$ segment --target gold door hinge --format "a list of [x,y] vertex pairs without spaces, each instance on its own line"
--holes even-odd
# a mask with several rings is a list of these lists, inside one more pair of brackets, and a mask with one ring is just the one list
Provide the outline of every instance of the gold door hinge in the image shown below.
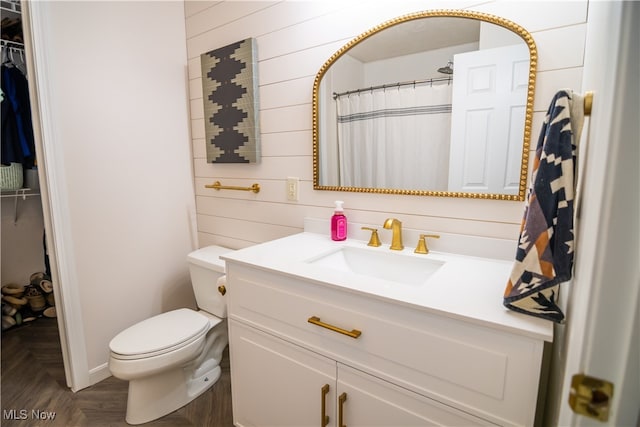
[[613,394],[614,385],[610,382],[592,377],[582,374],[575,374],[572,379],[569,401],[569,405],[575,413],[602,421],[607,421],[609,416],[610,405]]

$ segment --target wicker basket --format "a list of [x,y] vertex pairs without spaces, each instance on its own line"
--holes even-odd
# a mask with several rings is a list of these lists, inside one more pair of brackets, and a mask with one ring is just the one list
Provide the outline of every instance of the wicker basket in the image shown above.
[[27,287],[25,296],[32,311],[42,311],[46,306],[46,301],[41,291],[39,291],[35,286],[31,285]]
[[4,165],[0,165],[0,190],[17,190],[23,187],[23,171],[22,164],[18,163],[12,163],[8,166]]

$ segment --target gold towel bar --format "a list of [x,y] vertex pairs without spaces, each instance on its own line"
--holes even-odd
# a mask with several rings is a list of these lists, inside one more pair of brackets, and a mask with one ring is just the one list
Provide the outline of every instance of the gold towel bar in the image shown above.
[[253,185],[249,187],[231,186],[224,186],[219,182],[221,181],[215,181],[213,184],[209,185],[205,185],[205,188],[212,188],[217,190],[224,189],[244,191],[251,191],[257,194],[260,190],[260,186],[258,183],[254,183]]
[[593,102],[593,97],[594,95],[592,91],[586,91],[584,97],[584,115],[588,117],[591,113]]

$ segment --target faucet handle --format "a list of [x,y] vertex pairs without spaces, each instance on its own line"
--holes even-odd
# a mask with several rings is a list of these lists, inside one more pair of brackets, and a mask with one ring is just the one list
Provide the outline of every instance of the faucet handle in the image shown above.
[[368,246],[378,247],[381,246],[381,242],[378,235],[378,230],[374,228],[367,227],[363,227],[360,229],[364,230],[368,230],[372,232],[371,235],[370,239],[368,243]]
[[413,253],[424,254],[428,254],[429,250],[426,243],[426,238],[440,238],[440,235],[422,234],[419,236],[419,240],[416,248]]

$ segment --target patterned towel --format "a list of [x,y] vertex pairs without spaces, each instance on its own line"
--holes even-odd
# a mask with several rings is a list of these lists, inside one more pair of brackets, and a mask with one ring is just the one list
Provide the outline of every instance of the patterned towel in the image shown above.
[[571,279],[574,253],[574,203],[576,146],[583,123],[583,98],[569,90],[562,90],[555,95],[547,112],[539,138],[533,167],[532,178],[525,209],[515,261],[504,295],[504,305],[512,310],[540,317],[560,323],[564,321],[564,315],[558,304],[559,284]]

